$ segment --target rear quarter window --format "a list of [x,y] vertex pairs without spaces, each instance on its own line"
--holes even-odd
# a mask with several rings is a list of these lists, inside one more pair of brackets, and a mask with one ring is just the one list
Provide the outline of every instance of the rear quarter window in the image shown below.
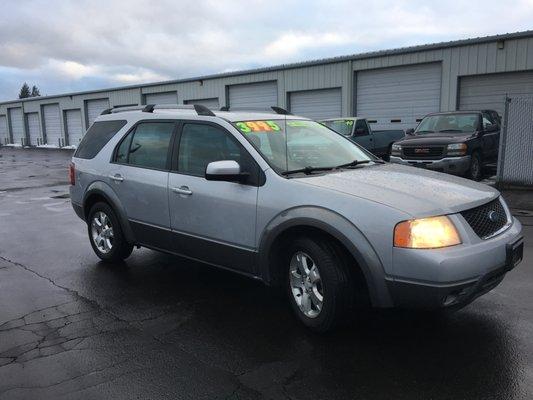
[[77,151],[75,152],[74,157],[86,159],[90,159],[94,158],[116,133],[126,125],[127,121],[125,120],[117,120],[113,121],[105,121],[95,122],[89,129],[84,136],[78,147]]

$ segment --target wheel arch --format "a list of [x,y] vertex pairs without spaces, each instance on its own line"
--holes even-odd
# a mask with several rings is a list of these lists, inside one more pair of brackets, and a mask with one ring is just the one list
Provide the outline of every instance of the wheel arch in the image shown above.
[[295,234],[309,234],[313,235],[320,234],[331,238],[339,244],[356,263],[365,280],[371,302],[375,306],[385,307],[393,304],[386,286],[385,273],[379,257],[369,241],[355,225],[345,218],[332,210],[313,206],[311,207],[299,207],[284,211],[271,220],[264,230],[259,244],[258,259],[259,273],[264,282],[269,285],[279,284],[279,280],[276,275],[278,266],[278,250],[283,248],[283,241]]
[[83,207],[83,213],[85,221],[87,221],[89,212],[92,206],[98,202],[101,201],[105,202],[111,206],[116,214],[128,243],[135,243],[135,238],[127,217],[126,213],[118,197],[112,189],[108,185],[100,181],[98,181],[91,184],[84,195],[82,207]]

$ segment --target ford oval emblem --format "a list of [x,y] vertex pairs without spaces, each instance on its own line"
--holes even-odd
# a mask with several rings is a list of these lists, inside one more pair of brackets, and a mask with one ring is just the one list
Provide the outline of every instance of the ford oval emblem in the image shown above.
[[497,212],[493,210],[488,212],[488,218],[491,222],[495,223],[498,222],[499,218]]

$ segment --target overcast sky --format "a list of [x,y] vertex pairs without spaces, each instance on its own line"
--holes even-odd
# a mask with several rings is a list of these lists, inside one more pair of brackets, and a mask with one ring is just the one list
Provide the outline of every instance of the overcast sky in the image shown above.
[[23,81],[40,88],[43,95],[181,78],[369,51],[533,29],[533,0],[520,0],[505,2],[500,0],[440,1],[421,0],[371,1],[309,1],[276,0],[256,1],[174,1],[170,0],[140,1],[89,0],[85,1],[32,1],[18,0],[3,8],[0,18],[0,100],[15,99]]

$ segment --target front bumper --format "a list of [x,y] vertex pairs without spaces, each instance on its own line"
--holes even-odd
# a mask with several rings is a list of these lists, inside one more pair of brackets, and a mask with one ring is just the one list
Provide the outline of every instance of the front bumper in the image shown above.
[[[513,218],[513,223],[505,232],[493,238],[486,240],[477,239],[468,240],[467,232],[460,232],[463,238],[467,237],[463,244],[443,249],[424,250],[393,248],[394,268],[395,276],[387,279],[387,285],[395,306],[413,308],[427,308],[460,307],[465,305],[497,286],[503,279],[505,275],[514,265],[509,264],[509,244],[520,243],[521,233],[521,225],[519,221]],[[452,218],[463,218],[457,215]]]
[[430,169],[431,170],[457,175],[464,175],[470,169],[470,156],[454,157],[448,157],[437,160],[410,160],[395,156],[390,156],[390,162],[395,163]]

